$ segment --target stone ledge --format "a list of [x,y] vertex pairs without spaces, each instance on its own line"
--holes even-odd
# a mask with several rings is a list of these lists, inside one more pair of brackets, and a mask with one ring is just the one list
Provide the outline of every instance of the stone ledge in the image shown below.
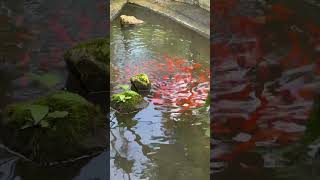
[[[184,26],[192,30],[209,39],[210,37],[210,12],[199,7],[183,3],[177,2],[158,2],[160,3],[155,2],[151,2],[147,0],[128,0],[128,4],[129,3],[143,7],[148,9],[163,16],[167,17]],[[110,15],[111,22],[120,12],[122,8],[126,3],[121,2],[117,1],[118,2],[111,2]]]
[[121,10],[127,2],[127,0],[114,0],[110,1],[110,21],[114,20],[121,11]]

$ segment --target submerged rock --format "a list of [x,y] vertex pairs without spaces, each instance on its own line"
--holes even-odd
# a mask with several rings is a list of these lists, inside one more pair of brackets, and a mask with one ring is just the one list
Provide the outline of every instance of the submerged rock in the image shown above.
[[120,17],[120,21],[121,25],[134,25],[143,23],[144,21],[141,20],[136,18],[137,17],[132,16],[122,15]]
[[[0,136],[3,143],[11,149],[23,155],[32,160],[41,164],[48,164],[54,162],[67,160],[79,157],[85,155],[98,152],[106,148],[106,142],[105,133],[97,134],[105,130],[105,120],[99,108],[98,108],[80,96],[76,94],[64,91],[59,91],[30,102],[19,103],[11,104],[6,107],[0,122]],[[96,139],[105,139],[100,142],[96,142]],[[102,135],[104,138],[98,138]]]
[[65,54],[64,58],[67,64],[67,66],[72,76],[73,76],[80,82],[79,86],[85,90],[86,92],[103,91],[109,90],[109,64],[110,60],[109,45],[109,39],[105,38],[100,39],[92,40],[88,42],[82,43],[68,50]]
[[132,84],[131,89],[137,92],[144,92],[149,90],[151,86],[150,80],[149,79],[147,75],[145,74],[140,74],[136,75],[130,78],[131,84]]
[[146,106],[146,102],[141,95],[134,91],[128,90],[121,93],[116,94],[112,95],[111,100],[111,107],[117,110],[118,112],[123,113],[129,113],[137,111],[145,107]]

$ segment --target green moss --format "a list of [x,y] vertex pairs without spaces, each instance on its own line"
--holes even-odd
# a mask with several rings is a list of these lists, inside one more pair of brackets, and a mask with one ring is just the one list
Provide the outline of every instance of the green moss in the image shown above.
[[[75,94],[64,91],[59,91],[48,96],[37,99],[31,102],[12,104],[7,107],[4,112],[4,119],[1,123],[1,134],[2,138],[7,145],[17,151],[38,162],[44,163],[54,161],[67,160],[65,159],[77,157],[88,151],[82,143],[93,131],[97,127],[102,127],[104,124],[104,120],[99,109],[80,96]],[[49,121],[49,127],[43,128],[38,126],[22,129],[20,128],[32,117],[28,107],[30,105],[43,105],[49,107],[49,112],[60,111],[66,111],[69,113],[66,117],[54,119]]]
[[109,39],[104,38],[102,39],[97,39],[82,43],[70,49],[65,53],[64,58],[67,64],[69,71],[76,76],[85,87],[89,91],[100,91],[108,89],[109,83],[109,64],[110,60],[109,43]]
[[112,95],[111,100],[111,106],[117,110],[121,112],[128,112],[128,113],[136,110],[139,109],[139,105],[143,102],[143,97],[134,91],[128,90],[129,91],[124,91],[124,92]]
[[81,43],[72,48],[65,53],[65,59],[69,59],[73,57],[72,56],[80,53],[81,54],[85,53],[89,55],[93,55],[96,59],[98,61],[105,64],[108,64],[109,62],[110,53],[109,48],[109,39],[107,38],[101,38],[99,39],[95,39],[87,42]]
[[133,90],[139,91],[142,90],[146,90],[150,88],[151,84],[147,75],[142,73],[143,74],[139,74],[134,76],[130,78],[130,80],[132,84]]

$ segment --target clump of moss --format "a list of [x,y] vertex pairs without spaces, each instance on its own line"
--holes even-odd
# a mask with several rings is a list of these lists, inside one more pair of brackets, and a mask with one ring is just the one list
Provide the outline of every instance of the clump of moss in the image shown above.
[[146,90],[150,89],[151,85],[150,81],[147,75],[143,73],[136,75],[130,78],[130,79],[132,86],[132,90],[137,91],[137,92]]
[[67,64],[69,71],[77,77],[81,82],[87,91],[99,91],[108,89],[109,85],[109,66],[110,58],[109,43],[109,39],[105,38],[101,38],[78,44],[78,45],[70,49],[65,53],[64,58]]
[[65,53],[65,59],[68,60],[72,59],[73,60],[78,60],[72,58],[72,56],[76,56],[78,54],[82,54],[84,53],[88,55],[93,55],[97,61],[102,62],[100,63],[108,64],[109,62],[110,53],[109,48],[109,39],[107,38],[98,38],[100,39],[95,39],[87,42],[81,43],[70,49]]
[[141,104],[144,102],[143,97],[136,92],[134,91],[128,90],[121,93],[116,94],[112,95],[111,100],[111,106],[120,112],[129,113],[137,110],[141,108]]
[[[99,127],[103,127],[105,123],[100,109],[95,106],[79,95],[64,91],[59,91],[52,94],[35,100],[30,102],[12,104],[7,106],[4,112],[4,116],[0,128],[1,130],[0,134],[3,141],[7,146],[33,160],[40,163],[47,163],[55,161],[61,161],[83,155],[99,148],[87,146],[83,144],[84,140],[91,136],[93,131]],[[38,121],[48,122],[44,126],[39,124],[33,124],[30,126],[24,126],[32,119],[39,116],[42,112],[40,110],[30,111],[30,106],[35,107],[47,107],[47,113],[41,115],[41,119],[38,119]]]

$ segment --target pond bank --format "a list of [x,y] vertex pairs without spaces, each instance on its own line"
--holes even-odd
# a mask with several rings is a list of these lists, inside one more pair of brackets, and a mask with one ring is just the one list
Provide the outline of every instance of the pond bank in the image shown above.
[[110,11],[110,21],[114,20],[120,12],[123,6],[128,3],[137,5],[148,9],[156,13],[169,18],[174,21],[194,31],[207,38],[211,37],[210,36],[210,12],[203,9],[199,7],[188,4],[177,2],[160,2],[162,3],[151,2],[147,0],[130,0],[127,2],[124,0],[115,2],[111,0]]

